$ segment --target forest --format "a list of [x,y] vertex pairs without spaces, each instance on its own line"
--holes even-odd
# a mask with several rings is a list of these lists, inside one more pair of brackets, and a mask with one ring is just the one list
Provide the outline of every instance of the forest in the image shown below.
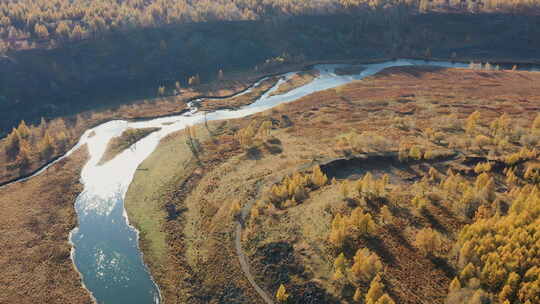
[[163,0],[153,0],[149,1],[137,0],[94,1],[84,0],[73,1],[67,0],[5,0],[0,3],[0,53],[13,49],[24,49],[40,47],[52,47],[71,41],[77,41],[85,39],[97,39],[110,32],[127,31],[138,28],[152,28],[175,24],[216,21],[260,20],[291,16],[308,15],[324,15],[346,13],[356,13],[360,11],[391,12],[396,10],[407,13],[435,11],[479,13],[516,13],[535,14],[539,12],[540,1],[536,0],[486,0],[482,1],[466,0],[337,0],[300,1],[256,0],[204,0],[200,1],[186,0],[167,1]]

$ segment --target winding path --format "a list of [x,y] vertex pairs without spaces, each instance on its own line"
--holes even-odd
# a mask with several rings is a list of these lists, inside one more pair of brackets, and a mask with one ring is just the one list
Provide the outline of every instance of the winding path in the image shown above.
[[242,237],[242,232],[244,225],[245,221],[257,199],[253,199],[247,203],[242,210],[239,219],[237,220],[237,224],[235,232],[235,247],[242,271],[243,271],[250,284],[263,300],[266,304],[274,304],[273,297],[269,295],[256,283],[255,279],[251,273],[249,263],[243,250],[241,239]]

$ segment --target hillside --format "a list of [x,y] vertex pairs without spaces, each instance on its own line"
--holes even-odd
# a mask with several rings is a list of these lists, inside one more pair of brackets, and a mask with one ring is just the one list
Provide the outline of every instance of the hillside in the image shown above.
[[[533,265],[538,262],[538,234],[533,226],[538,221],[536,185],[540,120],[537,116],[540,105],[540,72],[483,71],[421,67],[388,68],[375,76],[340,87],[307,96],[299,100],[244,119],[213,122],[190,131],[203,145],[195,158],[186,144],[184,131],[169,136],[140,167],[127,195],[126,206],[130,218],[141,231],[142,249],[166,301],[197,303],[221,302],[234,303],[263,303],[246,275],[242,255],[249,266],[250,278],[271,298],[296,303],[361,303],[360,299],[385,303],[476,303],[536,302],[539,295],[531,288],[540,279]],[[515,238],[505,226],[520,232],[520,239]],[[511,244],[503,248],[495,245],[506,239]]]

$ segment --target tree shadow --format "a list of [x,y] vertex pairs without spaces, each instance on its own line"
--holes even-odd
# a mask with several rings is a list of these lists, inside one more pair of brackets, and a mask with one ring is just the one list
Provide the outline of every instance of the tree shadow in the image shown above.
[[431,262],[439,269],[443,272],[447,278],[452,279],[456,276],[456,272],[454,268],[448,262],[448,261],[442,258],[438,257],[430,257]]
[[403,231],[402,229],[398,229],[398,227],[391,225],[388,228],[388,232],[394,237],[395,237],[398,243],[403,246],[410,250],[414,250],[414,249],[408,241],[403,235]]
[[180,215],[188,210],[189,209],[184,207],[177,210],[175,205],[171,203],[167,203],[165,206],[166,210],[168,214],[166,218],[166,220],[170,221],[171,220],[176,220]]
[[366,247],[377,254],[383,261],[390,265],[395,265],[396,261],[395,257],[394,256],[388,249],[384,243],[380,238],[376,237],[369,237],[371,238],[366,238],[367,242]]
[[421,212],[421,213],[424,217],[430,224],[433,228],[445,234],[449,233],[448,232],[448,230],[432,215],[430,211],[424,208],[423,208]]
[[247,159],[252,160],[260,160],[262,157],[262,151],[257,147],[249,147],[246,151],[246,155]]

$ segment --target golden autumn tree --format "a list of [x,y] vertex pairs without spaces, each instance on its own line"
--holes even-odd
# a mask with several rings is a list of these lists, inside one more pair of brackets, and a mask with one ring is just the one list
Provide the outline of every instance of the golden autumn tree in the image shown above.
[[457,291],[461,289],[461,284],[458,278],[456,276],[451,282],[449,287],[449,291],[452,292]]
[[327,176],[322,172],[320,166],[316,166],[313,168],[313,172],[311,176],[311,181],[313,185],[317,188],[319,188],[327,184],[328,180]]
[[6,140],[5,153],[9,160],[10,159],[15,159],[20,149],[20,144],[22,139],[18,130],[14,128],[13,128],[12,132],[7,136]]
[[414,243],[415,245],[420,251],[423,255],[427,256],[431,255],[435,256],[439,253],[442,243],[439,233],[430,228],[424,228],[419,231],[416,235]]
[[531,126],[531,129],[534,130],[540,130],[540,114],[537,114],[537,115],[534,120]]
[[350,216],[347,220],[347,226],[355,232],[358,236],[362,237],[370,235],[376,230],[376,225],[370,213],[365,213],[362,208],[358,207],[352,211]]
[[375,304],[395,304],[395,303],[391,297],[386,293],[379,298]]
[[29,128],[24,120],[22,120],[19,125],[17,129],[19,133],[20,137],[20,138],[24,139],[28,139],[31,133]]
[[467,117],[465,126],[465,130],[467,134],[474,134],[476,131],[477,126],[481,115],[479,111],[475,111]]
[[342,248],[346,239],[347,235],[346,228],[346,219],[345,219],[338,213],[334,218],[332,222],[331,229],[329,236],[329,242],[336,248]]
[[409,152],[409,157],[414,160],[420,160],[423,158],[423,154],[419,146],[415,145],[413,146],[412,146]]
[[289,298],[289,294],[286,291],[286,289],[284,285],[282,284],[281,283],[276,293],[276,297],[277,301],[281,303],[285,303],[288,299]]
[[16,158],[16,163],[19,168],[23,169],[29,166],[30,162],[31,154],[31,147],[28,141],[26,140],[21,140],[20,144],[20,148]]
[[345,182],[342,182],[340,186],[340,193],[343,199],[343,200],[347,200],[349,197],[349,192],[350,192],[349,188],[349,184],[346,180]]
[[387,225],[392,223],[394,219],[394,217],[392,213],[387,205],[383,205],[385,206],[381,207],[381,217],[382,219],[384,224]]
[[81,26],[82,25],[76,24],[73,29],[70,35],[70,39],[77,41],[78,41],[83,39],[85,34],[85,29]]
[[59,37],[61,39],[68,39],[70,35],[71,31],[69,27],[66,22],[62,21],[63,22],[59,22],[56,28],[55,32],[58,38]]
[[376,275],[371,282],[370,285],[369,289],[365,297],[365,304],[376,304],[379,299],[383,296],[384,292],[384,284],[383,284],[380,276]]
[[362,249],[358,249],[354,257],[354,263],[351,268],[350,271],[354,278],[359,281],[365,282],[369,282],[382,270],[383,266],[381,262],[379,257],[374,253],[370,252],[366,247]]
[[49,32],[47,28],[42,24],[38,24],[40,23],[36,24],[34,28],[34,32],[38,38],[45,39],[49,37]]
[[40,140],[38,144],[38,147],[40,155],[42,159],[47,159],[53,155],[54,151],[54,142],[52,138],[46,130],[44,135]]
[[353,296],[353,301],[356,303],[361,303],[361,302],[363,298],[362,296],[363,296],[362,292],[360,288],[357,288],[356,287],[355,292]]

